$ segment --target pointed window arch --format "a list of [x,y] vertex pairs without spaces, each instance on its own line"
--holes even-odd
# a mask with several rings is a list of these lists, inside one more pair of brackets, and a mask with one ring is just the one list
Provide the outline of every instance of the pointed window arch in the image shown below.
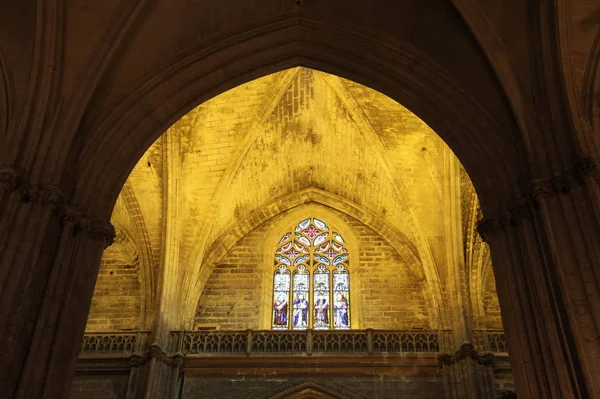
[[316,218],[308,218],[297,224],[295,228],[282,236],[275,251],[274,262],[272,329],[279,330],[301,330],[309,328],[318,329],[350,329],[350,274],[349,267],[350,255],[347,251],[343,237],[324,222]]

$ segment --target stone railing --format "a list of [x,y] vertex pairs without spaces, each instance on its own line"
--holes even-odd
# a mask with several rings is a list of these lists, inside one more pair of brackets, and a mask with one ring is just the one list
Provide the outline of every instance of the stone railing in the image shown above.
[[486,351],[494,353],[502,353],[507,352],[505,335],[503,330],[495,329],[489,329],[487,330],[473,330],[473,334],[475,345],[478,349],[482,351]]
[[438,333],[431,331],[395,331],[373,330],[348,330],[342,331],[320,330],[288,331],[181,331],[171,333],[171,351],[189,355],[234,355],[238,354],[277,355],[308,354],[363,354],[386,353],[432,353],[439,352]]
[[143,331],[141,332],[101,332],[87,333],[84,335],[80,353],[82,355],[128,355],[141,352],[145,350],[148,344],[149,332]]
[[[178,353],[188,355],[233,355],[237,354],[278,355],[307,354],[366,354],[389,353],[439,353],[445,331],[426,331],[376,330],[369,329],[336,331],[328,330],[278,331],[265,330],[223,331],[171,331],[168,352],[172,354]],[[148,350],[150,333],[146,331],[139,332],[100,332],[88,333],[84,335],[80,354],[84,356],[108,355],[115,356],[128,356],[132,354],[143,354]],[[473,330],[474,345],[479,352],[507,353],[505,336],[503,330]]]

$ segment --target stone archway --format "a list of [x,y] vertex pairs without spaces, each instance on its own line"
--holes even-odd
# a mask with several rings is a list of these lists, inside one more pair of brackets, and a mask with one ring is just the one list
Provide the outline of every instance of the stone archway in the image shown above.
[[311,382],[307,382],[288,389],[271,397],[270,399],[348,399],[348,398],[332,390]]
[[[598,166],[587,150],[568,141],[567,154],[581,154],[582,161],[566,166],[552,165],[539,173],[527,160],[528,154],[502,90],[476,42],[451,5],[432,1],[418,5],[401,2],[392,11],[365,1],[336,7],[267,3],[248,21],[253,2],[238,5],[241,12],[216,18],[213,9],[203,10],[209,20],[195,32],[179,31],[179,19],[162,17],[176,12],[165,2],[153,8],[146,4],[106,6],[110,29],[97,21],[91,54],[67,49],[87,49],[86,44],[63,43],[64,19],[81,18],[77,10],[67,14],[62,3],[41,3],[30,20],[20,12],[16,14],[39,31],[15,43],[34,50],[28,66],[2,66],[2,76],[14,76],[8,72],[33,71],[23,80],[2,86],[19,87],[22,101],[9,109],[18,109],[7,126],[0,154],[9,166],[2,169],[2,223],[0,232],[3,298],[0,313],[12,322],[0,327],[0,340],[10,343],[0,362],[0,374],[7,376],[2,388],[18,397],[53,397],[64,393],[77,352],[71,343],[81,334],[104,242],[110,242],[114,233],[107,221],[119,191],[136,160],[159,134],[194,105],[244,81],[290,66],[304,65],[343,76],[374,88],[406,105],[434,128],[453,149],[468,170],[479,193],[484,214],[494,216],[481,225],[481,232],[490,243],[497,271],[497,281],[510,332],[509,340],[521,380],[516,384],[525,395],[597,396],[599,388],[598,288],[593,285],[599,265]],[[131,54],[151,49],[158,32],[166,38],[162,48],[177,48],[165,58],[146,52],[134,63]],[[549,145],[540,137],[539,153],[564,160],[556,154],[559,144]],[[437,35],[427,34],[433,26],[413,21],[433,21]],[[532,182],[530,195],[526,181],[539,175],[544,179]],[[118,85],[129,80],[132,85],[124,89]],[[69,37],[79,37],[76,28]],[[208,38],[198,45],[198,37]]]

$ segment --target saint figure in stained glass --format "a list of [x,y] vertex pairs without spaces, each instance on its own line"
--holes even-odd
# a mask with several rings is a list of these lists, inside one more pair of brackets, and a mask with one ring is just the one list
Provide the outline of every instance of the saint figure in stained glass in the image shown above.
[[334,314],[334,324],[336,329],[342,329],[349,328],[348,311],[348,302],[346,297],[340,292],[335,293]]
[[302,293],[295,294],[294,305],[294,318],[293,325],[295,329],[302,329],[307,328],[308,324],[308,308],[309,304]]
[[287,321],[287,314],[288,308],[287,297],[281,293],[275,300],[274,307],[274,325],[281,327],[287,327],[288,322]]
[[272,329],[288,329],[289,322],[288,321],[288,301],[290,290],[290,273],[285,264],[280,264],[275,272],[274,279],[273,302],[273,312]]

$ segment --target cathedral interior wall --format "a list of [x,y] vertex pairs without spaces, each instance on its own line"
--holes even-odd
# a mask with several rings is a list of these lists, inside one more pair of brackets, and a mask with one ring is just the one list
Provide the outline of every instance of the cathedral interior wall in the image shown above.
[[[361,321],[353,328],[396,329],[430,329],[435,322],[430,320],[421,282],[411,271],[408,264],[390,244],[379,234],[359,221],[340,212],[329,210],[344,221],[357,238],[358,253],[350,253],[350,279],[358,279],[357,292],[351,292],[351,313]],[[271,298],[269,293],[272,288],[273,261],[265,253],[275,254],[275,247],[269,249],[265,240],[278,220],[287,216],[283,214],[260,225],[239,241],[216,265],[201,295],[196,315],[196,325],[218,325],[220,329],[269,329],[268,321],[270,316],[265,319],[264,313],[271,314]],[[280,237],[287,231],[280,231]]]
[[412,374],[407,375],[385,376],[374,375],[368,376],[340,377],[285,377],[279,376],[270,378],[266,377],[249,378],[245,376],[236,378],[187,378],[183,385],[183,399],[189,399],[201,397],[228,399],[246,398],[251,399],[268,399],[295,386],[309,382],[313,383],[336,392],[350,399],[361,399],[365,398],[380,399],[393,399],[414,398],[418,399],[435,398],[441,398],[445,396],[443,379],[442,375]]
[[125,399],[127,392],[127,387],[129,378],[129,374],[120,375],[89,375],[75,376],[72,384],[69,399]]
[[139,259],[135,246],[127,236],[119,235],[118,241],[105,250],[100,266],[86,328],[86,332],[136,330],[140,328],[140,320],[141,304],[143,299],[140,287],[140,270]]

